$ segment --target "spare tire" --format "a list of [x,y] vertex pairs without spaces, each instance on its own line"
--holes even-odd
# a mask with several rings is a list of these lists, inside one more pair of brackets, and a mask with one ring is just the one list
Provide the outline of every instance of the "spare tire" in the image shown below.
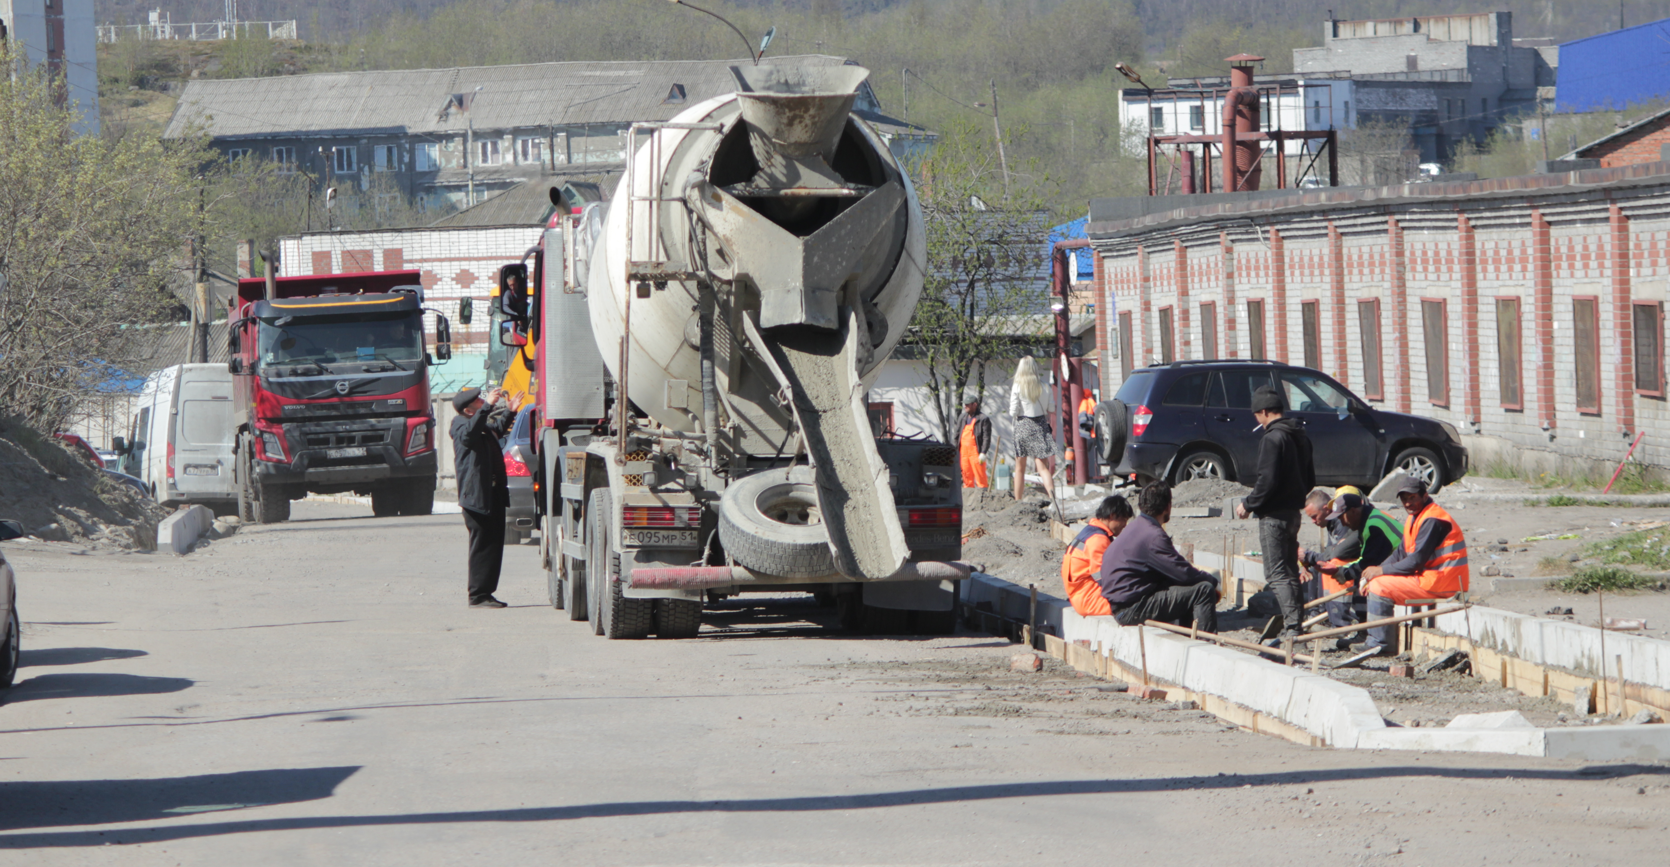
[[1101,461],[1115,468],[1122,459],[1129,429],[1129,413],[1127,405],[1121,400],[1114,399],[1100,402],[1096,407],[1095,418],[1097,438]]
[[719,504],[719,538],[727,554],[739,564],[756,572],[785,577],[815,577],[834,574],[837,570],[822,517],[812,468],[802,466],[761,471],[730,484]]

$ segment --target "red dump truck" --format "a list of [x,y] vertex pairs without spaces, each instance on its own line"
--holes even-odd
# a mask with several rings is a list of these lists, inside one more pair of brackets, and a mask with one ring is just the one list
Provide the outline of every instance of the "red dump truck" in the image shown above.
[[229,304],[230,369],[234,377],[235,471],[240,515],[244,521],[270,523],[288,520],[291,500],[313,493],[368,493],[376,516],[430,514],[437,478],[436,425],[430,399],[428,366],[451,358],[450,322],[436,313],[434,356],[426,349],[421,274],[416,270],[244,279]]

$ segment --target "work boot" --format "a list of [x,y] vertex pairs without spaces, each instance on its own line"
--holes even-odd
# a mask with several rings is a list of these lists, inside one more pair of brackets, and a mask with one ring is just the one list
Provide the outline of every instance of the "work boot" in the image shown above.
[[1286,641],[1291,639],[1294,643],[1296,651],[1301,645],[1302,637],[1296,630],[1283,630],[1281,633],[1262,642],[1265,647],[1280,649]]
[[504,608],[508,606],[501,601],[491,596],[469,602],[471,608]]

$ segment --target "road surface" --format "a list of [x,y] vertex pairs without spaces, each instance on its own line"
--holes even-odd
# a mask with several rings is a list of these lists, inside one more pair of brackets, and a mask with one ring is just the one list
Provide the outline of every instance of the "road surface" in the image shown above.
[[773,865],[1258,864],[1661,864],[1670,817],[1670,770],[1661,765],[1593,765],[1511,757],[1350,752],[1306,748],[1231,728],[1200,712],[1138,702],[1053,665],[1038,675],[1008,671],[1013,645],[978,634],[923,640],[858,639],[832,630],[813,606],[785,599],[721,611],[698,640],[607,642],[548,606],[532,546],[507,549],[504,611],[465,607],[464,531],[457,515],[372,520],[364,507],[300,503],[290,524],[252,528],[188,556],[75,554],[70,546],[7,545],[19,571],[25,666],[0,712],[0,864],[230,865],[679,864]]

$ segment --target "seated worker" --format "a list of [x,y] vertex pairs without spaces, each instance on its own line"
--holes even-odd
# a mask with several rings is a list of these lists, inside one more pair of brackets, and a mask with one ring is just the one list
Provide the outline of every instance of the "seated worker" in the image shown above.
[[[1366,498],[1355,493],[1335,496],[1327,513],[1328,520],[1341,522],[1360,538],[1360,546],[1353,559],[1347,560],[1343,555],[1318,563],[1327,593],[1349,588],[1355,590],[1362,573],[1368,567],[1380,565],[1397,553],[1402,544],[1402,531],[1392,518],[1374,507]],[[1356,593],[1327,603],[1330,627],[1345,626],[1357,622],[1355,600],[1361,592]],[[1355,641],[1349,636],[1336,640],[1336,649],[1343,650]]]
[[1133,516],[1133,510],[1124,496],[1107,496],[1100,504],[1094,516],[1069,545],[1063,559],[1061,571],[1064,589],[1074,610],[1082,616],[1110,615],[1110,607],[1097,580],[1105,551],[1113,539],[1120,535]]
[[[1459,524],[1427,494],[1425,483],[1414,477],[1404,477],[1394,489],[1408,516],[1402,535],[1400,549],[1379,566],[1366,567],[1362,574],[1370,619],[1393,617],[1394,605],[1414,599],[1444,599],[1469,589],[1470,573],[1465,539]],[[1397,651],[1391,645],[1392,626],[1370,628],[1366,649],[1375,650],[1381,655],[1392,655]]]
[[1124,626],[1139,625],[1150,619],[1215,633],[1218,595],[1218,578],[1194,567],[1177,552],[1163,526],[1171,518],[1171,489],[1165,482],[1152,482],[1140,491],[1138,506],[1143,514],[1130,522],[1105,551],[1097,580],[1117,622]]
[[1355,560],[1360,543],[1360,536],[1338,520],[1328,520],[1327,515],[1333,498],[1323,488],[1316,488],[1307,495],[1302,511],[1306,518],[1325,531],[1327,542],[1324,550],[1318,551],[1301,546],[1299,553],[1300,565],[1306,569],[1308,576],[1303,586],[1305,602],[1310,602],[1336,591],[1339,587],[1326,587],[1331,582],[1317,568],[1319,562],[1337,559],[1348,561]]

